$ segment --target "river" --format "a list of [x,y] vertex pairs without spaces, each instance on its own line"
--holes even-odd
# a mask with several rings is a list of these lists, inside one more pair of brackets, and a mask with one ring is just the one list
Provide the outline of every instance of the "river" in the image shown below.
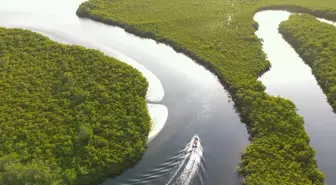
[[[75,13],[79,5],[83,0],[0,0],[0,26],[13,28],[14,27],[29,29],[40,33],[56,41],[67,44],[74,44],[97,49],[107,54],[139,68],[150,82],[150,89],[147,95],[147,100],[154,109],[149,109],[154,120],[160,122],[162,127],[165,121],[164,128],[151,136],[151,141],[143,158],[136,166],[115,179],[107,179],[103,185],[122,184],[136,184],[157,185],[186,183],[195,185],[206,184],[204,185],[219,184],[238,185],[241,181],[235,172],[242,152],[249,142],[246,127],[241,122],[227,93],[214,75],[184,55],[177,53],[169,47],[148,39],[143,39],[127,33],[120,28],[109,26],[89,20],[78,18]],[[188,149],[190,140],[194,134],[199,134],[203,148],[195,154],[190,153]]]
[[290,13],[285,11],[264,11],[256,14],[254,18],[259,24],[259,30],[255,33],[258,37],[263,39],[263,49],[272,65],[271,69],[263,75],[260,79],[266,87],[266,92],[270,94],[290,99],[297,107],[299,114],[304,117],[305,123],[305,128],[311,139],[310,145],[318,152],[316,156],[319,169],[325,173],[326,177],[326,183],[330,185],[336,184],[336,161],[334,157],[336,156],[336,114],[332,111],[332,107],[328,104],[327,99],[312,73],[310,67],[306,65],[296,52],[282,37],[278,32],[279,24],[283,21],[288,20]]

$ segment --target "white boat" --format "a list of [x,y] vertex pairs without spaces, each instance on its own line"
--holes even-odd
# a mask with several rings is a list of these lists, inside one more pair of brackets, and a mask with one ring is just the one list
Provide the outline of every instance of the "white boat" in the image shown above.
[[196,134],[195,134],[192,139],[192,149],[197,148],[200,146],[200,139],[198,135]]

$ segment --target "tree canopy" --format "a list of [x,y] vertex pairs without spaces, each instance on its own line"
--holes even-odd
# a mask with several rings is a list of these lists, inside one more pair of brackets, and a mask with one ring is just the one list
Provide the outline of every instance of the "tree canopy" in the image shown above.
[[319,84],[326,94],[330,103],[334,110],[336,110],[336,30],[335,26],[325,23],[318,21],[315,17],[305,14],[294,14],[290,16],[289,20],[284,22],[280,24],[279,30],[283,35],[283,36],[295,49],[304,60],[312,69],[312,71],[316,78]]
[[186,54],[215,73],[232,96],[242,119],[247,124],[250,135],[251,143],[243,153],[241,163],[237,170],[245,177],[243,183],[247,185],[276,184],[294,184],[298,185],[315,184],[324,184],[324,174],[318,170],[315,158],[315,152],[309,144],[309,138],[303,127],[303,119],[297,114],[295,105],[286,99],[270,96],[264,92],[265,88],[257,78],[270,68],[270,64],[262,50],[262,44],[255,34],[258,25],[253,19],[254,14],[258,11],[265,9],[287,9],[297,12],[305,12],[315,15],[336,19],[336,10],[329,7],[336,7],[336,1],[332,0],[311,1],[303,0],[194,0],[98,0],[89,0],[81,5],[77,11],[77,16],[86,17],[109,24],[122,27],[127,31],[142,37],[148,37],[172,46],[175,50]]
[[106,177],[112,177],[118,175],[128,168],[134,165],[142,156],[144,152],[150,127],[150,118],[147,111],[145,97],[148,85],[146,80],[139,71],[98,51],[70,45],[63,45],[52,41],[45,37],[27,30],[0,28],[0,155],[0,184],[7,185],[59,185],[63,184],[76,185],[91,184],[102,180]]

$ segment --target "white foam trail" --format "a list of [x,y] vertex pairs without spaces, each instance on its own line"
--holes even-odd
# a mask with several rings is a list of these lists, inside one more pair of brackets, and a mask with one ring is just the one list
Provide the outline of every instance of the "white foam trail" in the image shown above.
[[[167,173],[177,168],[181,165],[181,161],[184,159],[186,159],[186,154],[188,154],[189,153],[185,151],[190,149],[187,147],[182,150],[178,152],[176,156],[171,157],[167,162],[161,164],[156,168],[150,171],[143,175],[141,175],[136,178],[132,179],[128,179],[127,184],[128,185],[134,185],[138,184],[149,183],[153,184],[153,183],[155,180],[167,175]],[[123,185],[119,183],[118,183],[118,185]]]
[[192,151],[191,152],[190,157],[183,171],[180,176],[177,180],[177,184],[186,185],[190,184],[190,183],[195,176],[200,166],[202,157],[203,155],[203,150],[201,146],[198,146],[200,147]]
[[173,180],[176,176],[177,174],[181,169],[185,162],[188,158],[190,155],[190,153],[188,153],[185,158],[180,164],[179,168],[176,170],[174,174],[171,178],[166,184],[167,185],[169,185]]
[[[203,154],[203,149],[201,145],[201,141],[199,141],[198,147],[195,149],[192,148],[193,142],[193,138],[186,146],[184,150],[182,151],[186,151],[185,159],[181,162],[179,167],[171,178],[166,184],[167,185],[168,185],[174,181],[175,177],[177,181],[173,184],[183,185],[187,185],[190,184],[190,183],[196,174],[198,170],[201,165],[201,162]],[[183,171],[181,173],[179,177],[177,179],[176,176],[181,170],[184,165]],[[186,164],[184,167],[185,162]]]
[[[181,184],[185,185],[190,184],[195,176],[199,169],[202,169],[202,160],[203,150],[200,141],[196,149],[192,149],[193,142],[193,138],[189,143],[187,143],[184,149],[180,150],[177,154],[172,157],[166,162],[161,164],[156,168],[150,171],[145,174],[132,179],[128,179],[126,185],[149,184],[153,184],[158,179],[162,177],[167,175],[171,170],[173,173],[166,185],[175,184]],[[116,183],[119,185],[124,185],[125,183]]]

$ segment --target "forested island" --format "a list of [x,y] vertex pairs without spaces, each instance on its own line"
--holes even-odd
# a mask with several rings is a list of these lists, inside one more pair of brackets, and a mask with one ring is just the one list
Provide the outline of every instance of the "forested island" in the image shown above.
[[170,45],[177,51],[186,54],[215,73],[232,96],[242,119],[247,125],[252,142],[243,153],[238,172],[244,176],[243,184],[249,185],[272,184],[292,184],[303,185],[310,184],[319,185],[324,184],[324,174],[318,169],[315,157],[315,151],[309,144],[309,137],[303,128],[304,120],[297,114],[295,105],[288,100],[278,97],[274,97],[265,93],[265,88],[257,78],[270,68],[270,63],[266,59],[260,40],[254,34],[259,25],[252,19],[256,12],[266,9],[287,9],[297,12],[305,12],[329,18],[336,19],[336,10],[329,7],[336,7],[336,2],[332,0],[315,1],[297,0],[241,0],[237,1],[225,0],[142,0],[138,1],[126,0],[120,1],[98,0],[89,0],[81,5],[77,11],[77,15],[121,27],[127,31],[142,37],[151,38]]
[[139,71],[98,51],[71,45],[62,45],[36,33],[20,29],[10,29],[0,28],[0,149],[0,184],[5,185],[82,185],[98,183],[108,177],[112,177],[120,174],[127,168],[132,167],[142,156],[144,152],[150,127],[150,118],[147,111],[145,99],[148,83]]
[[299,54],[302,59],[312,68],[312,72],[315,76],[319,84],[326,94],[329,102],[335,111],[336,109],[336,31],[335,26],[325,23],[318,21],[315,17],[305,14],[295,14],[290,16],[289,20],[281,23],[278,31],[282,34],[286,41],[290,43]]

